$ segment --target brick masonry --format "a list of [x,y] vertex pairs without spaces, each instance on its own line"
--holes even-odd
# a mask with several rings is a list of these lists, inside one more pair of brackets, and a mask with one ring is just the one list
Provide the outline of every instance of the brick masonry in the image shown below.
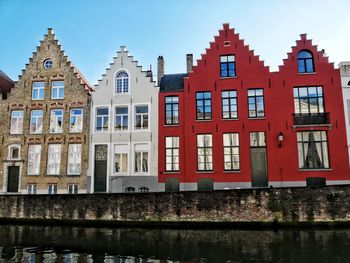
[[120,223],[145,224],[179,224],[189,225],[199,223],[237,224],[242,223],[286,224],[315,223],[341,223],[348,222],[350,218],[350,186],[332,186],[313,188],[282,188],[227,190],[202,192],[152,193],[106,194],[56,195],[6,195],[0,196],[0,220],[37,220],[50,222],[74,222],[109,223],[116,224]]

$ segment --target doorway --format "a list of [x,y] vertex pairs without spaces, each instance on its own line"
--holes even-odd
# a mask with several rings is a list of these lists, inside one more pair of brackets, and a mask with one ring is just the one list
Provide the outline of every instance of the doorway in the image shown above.
[[19,166],[8,166],[8,179],[7,188],[7,192],[13,193],[17,193],[19,189],[18,190],[19,180]]
[[251,175],[252,187],[268,187],[267,163],[267,154],[266,145],[265,132],[250,132],[250,147],[251,169]]

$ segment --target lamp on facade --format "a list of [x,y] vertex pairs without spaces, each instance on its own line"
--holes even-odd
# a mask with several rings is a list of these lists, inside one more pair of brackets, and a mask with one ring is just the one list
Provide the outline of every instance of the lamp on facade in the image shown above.
[[282,132],[279,132],[278,137],[279,147],[283,146],[282,145],[283,139],[284,141],[284,136]]

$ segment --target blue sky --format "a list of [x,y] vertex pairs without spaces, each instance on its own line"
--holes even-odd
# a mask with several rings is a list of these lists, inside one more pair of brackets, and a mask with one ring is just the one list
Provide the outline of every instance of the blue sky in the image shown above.
[[156,73],[156,60],[159,54],[164,56],[166,73],[177,73],[185,71],[185,53],[193,53],[196,60],[200,57],[224,23],[228,22],[261,58],[275,71],[301,33],[306,33],[320,49],[324,49],[332,62],[337,64],[341,61],[350,60],[350,0],[311,0],[305,1],[297,0],[271,1],[199,0],[149,0],[145,1],[137,0],[124,1],[114,0],[61,0],[57,1],[41,0],[0,0],[0,68],[16,81],[18,76],[49,27],[53,28],[66,53],[92,84],[97,82],[122,45],[126,45],[132,56],[147,70],[151,63]]

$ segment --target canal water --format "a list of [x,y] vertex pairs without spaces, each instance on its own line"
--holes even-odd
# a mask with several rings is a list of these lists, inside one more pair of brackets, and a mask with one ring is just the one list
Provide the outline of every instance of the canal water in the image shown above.
[[194,230],[115,228],[58,227],[38,226],[0,225],[0,263],[5,262],[87,262],[91,263],[100,262],[112,263],[117,262],[229,262],[293,262],[297,263],[326,262],[350,262],[350,229],[328,230],[297,230],[293,229],[274,231],[270,230]]

